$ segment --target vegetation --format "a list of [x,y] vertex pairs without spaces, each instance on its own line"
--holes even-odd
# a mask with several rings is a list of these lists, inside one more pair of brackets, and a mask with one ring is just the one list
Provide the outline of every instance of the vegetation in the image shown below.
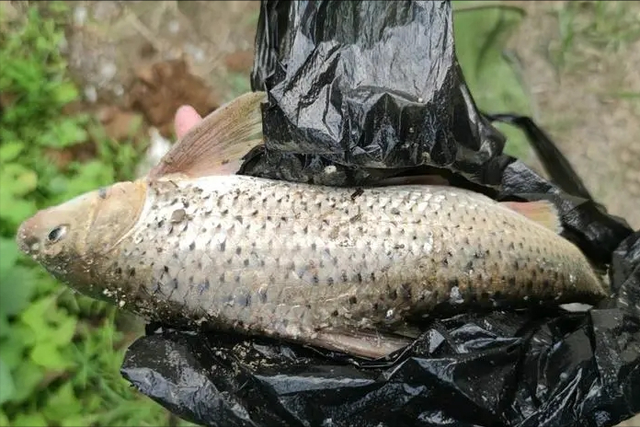
[[[64,108],[79,98],[78,90],[68,76],[66,62],[59,52],[64,33],[59,24],[65,11],[64,4],[52,2],[44,13],[32,6],[24,18],[10,27],[2,19],[0,37],[0,93],[2,97],[0,125],[0,276],[0,425],[23,426],[58,426],[169,425],[170,417],[159,405],[135,392],[118,372],[127,343],[125,332],[115,327],[116,314],[113,308],[74,294],[32,263],[20,256],[14,242],[15,232],[21,221],[39,209],[59,203],[84,192],[121,179],[131,178],[140,155],[133,144],[117,144],[106,137],[93,117],[84,113],[64,114]],[[90,140],[94,142],[96,152],[91,160],[60,165],[52,161],[55,155]]]

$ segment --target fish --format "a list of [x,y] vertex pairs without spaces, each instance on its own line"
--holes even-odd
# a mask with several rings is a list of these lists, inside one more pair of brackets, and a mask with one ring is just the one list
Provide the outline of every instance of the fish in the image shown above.
[[608,289],[579,248],[559,234],[562,226],[551,202],[498,202],[482,194],[421,179],[360,188],[334,187],[237,174],[245,154],[263,142],[261,110],[266,94],[251,91],[218,108],[179,140],[147,174],[132,181],[118,182],[37,212],[20,225],[15,240],[21,251],[80,294],[115,305],[149,321],[274,339],[370,359],[384,358],[409,346],[419,334],[418,323],[444,307],[462,312],[478,307],[526,308],[533,304],[594,303],[608,297]]

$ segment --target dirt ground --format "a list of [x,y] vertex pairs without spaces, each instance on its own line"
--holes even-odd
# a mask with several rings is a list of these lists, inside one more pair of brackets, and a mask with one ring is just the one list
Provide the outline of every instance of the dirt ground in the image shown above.
[[[170,136],[173,116],[178,106],[185,103],[193,104],[202,115],[239,93],[249,89],[248,74],[252,66],[253,46],[259,3],[238,1],[214,2],[169,1],[161,2],[100,2],[74,2],[73,25],[68,34],[66,49],[72,72],[82,87],[86,102],[99,110],[104,123],[110,125],[115,136],[136,116],[143,116],[146,125],[158,128],[164,136]],[[620,46],[613,46],[608,33],[601,40],[597,40],[597,30],[588,30],[593,43],[581,42],[580,34],[567,36],[568,19],[574,24],[583,18],[579,11],[567,19],[566,2],[542,2],[512,2],[527,10],[527,16],[509,45],[519,59],[534,103],[535,118],[553,137],[598,200],[612,212],[625,218],[635,229],[640,228],[640,100],[640,37],[633,39],[615,27],[615,40],[624,39]],[[632,2],[627,13],[640,22],[640,2]],[[639,417],[625,425],[640,425]]]

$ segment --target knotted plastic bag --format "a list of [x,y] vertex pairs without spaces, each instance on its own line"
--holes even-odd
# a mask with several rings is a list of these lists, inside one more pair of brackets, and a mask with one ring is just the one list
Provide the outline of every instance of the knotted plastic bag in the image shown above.
[[[570,426],[612,426],[640,411],[640,231],[633,232],[624,220],[612,216],[591,198],[584,185],[550,139],[528,117],[483,114],[475,107],[455,55],[450,2],[293,2],[263,1],[258,27],[252,87],[269,93],[269,102],[263,112],[265,145],[248,154],[240,174],[339,186],[372,185],[388,177],[427,174],[443,176],[450,184],[479,191],[499,200],[553,200],[561,213],[565,237],[577,244],[597,267],[608,267],[613,296],[588,312],[570,312],[558,307],[545,307],[535,311],[462,313],[452,317],[432,319],[421,326],[424,334],[394,361],[370,361],[266,339],[170,329],[165,325],[148,325],[147,334],[128,348],[121,373],[139,390],[184,419],[210,426]],[[496,119],[521,127],[539,154],[553,182],[541,178],[521,162],[503,153],[505,138],[491,124]]]

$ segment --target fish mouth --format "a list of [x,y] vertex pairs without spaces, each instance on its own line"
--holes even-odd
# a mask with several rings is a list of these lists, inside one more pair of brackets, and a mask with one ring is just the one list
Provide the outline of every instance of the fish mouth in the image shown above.
[[31,220],[25,220],[19,227],[17,231],[15,240],[18,248],[22,253],[31,257],[35,259],[40,249],[41,244],[40,239],[36,237],[32,230],[33,228]]

